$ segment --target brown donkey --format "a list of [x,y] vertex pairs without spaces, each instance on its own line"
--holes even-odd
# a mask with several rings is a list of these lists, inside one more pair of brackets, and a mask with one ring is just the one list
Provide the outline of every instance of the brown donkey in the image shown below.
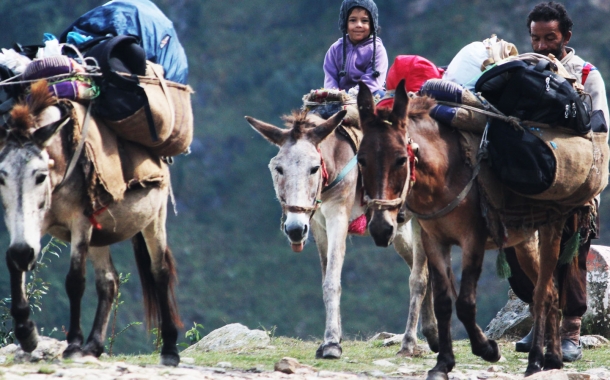
[[[464,162],[460,152],[459,133],[452,128],[439,124],[429,116],[429,110],[435,103],[432,98],[423,97],[410,100],[401,81],[396,92],[393,110],[376,109],[369,88],[361,83],[358,98],[359,113],[364,135],[358,154],[366,197],[373,208],[373,215],[368,228],[378,245],[387,245],[394,238],[396,231],[396,215],[404,204],[418,217],[421,228],[421,239],[428,261],[434,297],[434,308],[438,323],[440,349],[436,365],[428,374],[428,379],[446,379],[455,364],[450,329],[452,298],[455,294],[450,254],[451,246],[458,245],[462,250],[462,279],[455,303],[456,313],[468,333],[473,354],[493,363],[501,358],[497,343],[487,338],[476,323],[476,286],[481,273],[485,249],[497,248],[490,238],[480,206],[478,189],[472,184],[477,172]],[[535,284],[534,301],[535,335],[532,349],[529,355],[526,376],[542,370],[562,368],[558,325],[559,321],[558,294],[553,282],[553,272],[558,260],[561,234],[566,218],[561,218],[535,229],[521,228],[507,231],[505,247],[515,247],[520,264]],[[545,328],[549,335],[546,355],[543,350]]]
[[[45,81],[34,84],[27,103],[16,105],[12,111],[7,130],[0,127],[0,197],[4,206],[5,220],[10,236],[10,243],[6,253],[6,261],[10,275],[12,300],[11,311],[15,335],[24,351],[31,352],[36,348],[38,341],[37,325],[30,319],[30,310],[25,292],[25,273],[35,267],[41,246],[40,239],[46,233],[71,244],[70,265],[65,284],[70,303],[70,320],[64,359],[86,355],[100,356],[104,349],[104,341],[111,309],[118,287],[118,277],[110,255],[110,244],[131,238],[142,283],[147,320],[159,325],[163,342],[161,350],[161,364],[175,366],[181,361],[176,346],[180,321],[175,302],[173,287],[177,277],[173,257],[167,244],[165,224],[169,187],[165,186],[148,186],[126,191],[122,201],[109,204],[96,218],[96,229],[84,210],[88,207],[88,183],[85,172],[91,169],[82,155],[70,175],[66,175],[73,154],[71,133],[75,123],[83,121],[70,118],[70,111],[51,97]],[[91,259],[95,271],[98,305],[90,335],[85,342],[80,325],[81,315],[80,307],[85,287],[86,259]],[[165,165],[165,175],[170,175]]]
[[[341,282],[341,273],[346,249],[345,245],[350,221],[364,213],[358,181],[358,171],[350,167],[350,163],[355,164],[355,153],[347,138],[335,131],[346,113],[342,111],[327,120],[304,113],[297,113],[289,117],[290,128],[282,129],[247,116],[250,125],[270,142],[279,147],[279,152],[269,163],[275,190],[286,217],[282,228],[294,251],[301,251],[311,229],[319,252],[323,283],[323,295],[326,311],[326,322],[324,340],[316,352],[316,358],[340,358],[342,351],[340,344],[342,337],[340,310]],[[412,270],[409,278],[410,292],[409,315],[400,353],[406,356],[414,355],[417,339],[416,332],[420,309],[422,317],[422,329],[432,350],[438,351],[438,336],[433,310],[426,260],[419,238],[419,226],[415,220],[399,224],[395,247],[397,252],[407,263]],[[324,168],[328,173],[329,185],[324,184]],[[335,180],[347,171],[346,175],[339,181]]]

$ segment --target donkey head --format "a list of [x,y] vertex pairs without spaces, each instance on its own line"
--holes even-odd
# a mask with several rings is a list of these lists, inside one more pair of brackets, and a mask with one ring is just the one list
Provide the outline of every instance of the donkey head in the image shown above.
[[50,160],[46,148],[66,120],[58,107],[52,106],[56,101],[50,95],[45,81],[32,85],[32,91],[27,103],[17,104],[12,110],[7,129],[0,129],[0,198],[4,208],[5,222],[10,235],[10,245],[7,252],[7,260],[19,270],[24,271],[32,269],[35,265],[40,248],[41,229],[44,216],[51,203]]
[[321,166],[322,162],[322,157],[318,146],[340,123],[347,111],[341,111],[327,120],[304,113],[294,113],[285,119],[289,128],[283,129],[247,116],[246,118],[250,125],[265,138],[279,148],[279,153],[271,159],[269,165],[277,198],[280,202],[286,218],[283,224],[283,230],[290,242],[294,252],[301,252],[309,232],[309,222],[318,205],[323,183]]
[[407,127],[407,117],[408,97],[402,79],[397,88],[392,110],[382,108],[376,109],[371,92],[366,84],[359,83],[359,92],[357,100],[363,137],[358,153],[358,161],[362,175],[366,205],[372,210],[372,217],[369,224],[369,231],[377,246],[387,246],[391,244],[397,231],[397,215],[404,202],[410,175],[410,153],[408,148]]

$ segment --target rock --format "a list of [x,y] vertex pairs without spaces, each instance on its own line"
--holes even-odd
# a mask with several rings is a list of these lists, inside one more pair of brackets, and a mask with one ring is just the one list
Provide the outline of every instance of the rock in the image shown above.
[[581,332],[583,334],[595,334],[610,338],[610,246],[591,245],[587,258],[587,311],[583,317]]
[[487,327],[485,331],[486,336],[491,339],[498,339],[502,337],[516,338],[520,339],[529,332],[533,324],[533,320],[529,311],[529,305],[518,298],[510,288],[508,295],[509,301],[497,314]]
[[220,328],[213,331],[198,342],[183,351],[186,354],[198,351],[225,351],[244,348],[263,348],[269,345],[270,339],[267,333],[261,330],[250,330],[245,326],[238,323],[233,323]]
[[24,352],[18,345],[14,352],[14,363],[35,362],[44,361],[49,362],[60,359],[63,352],[67,347],[67,341],[61,341],[45,336],[40,336],[37,347],[33,352],[29,353]]
[[528,377],[526,378],[529,380],[569,380],[567,373],[566,373],[562,370],[551,370],[549,371],[542,371]]
[[377,360],[373,361],[373,364],[378,366],[387,367],[393,367],[397,365],[393,363],[388,360],[382,359],[381,360]]
[[567,376],[569,380],[589,380],[591,379],[591,375],[582,373],[577,373],[571,372],[573,373],[567,373]]
[[402,339],[402,335],[401,334],[397,334],[386,332],[381,332],[376,334],[368,340],[370,342],[378,340],[384,340],[392,338],[398,336],[396,335],[401,335],[401,339]]
[[284,357],[274,365],[274,370],[288,374],[294,374],[301,365],[298,360],[290,357]]
[[228,362],[220,362],[216,364],[216,367],[223,368],[232,368],[232,363]]
[[497,373],[502,372],[503,368],[504,367],[496,365],[492,365],[486,370],[489,372]]
[[579,339],[581,339],[581,343],[584,349],[592,349],[599,348],[603,346],[608,345],[610,342],[609,340],[599,335],[584,335]]
[[[600,335],[610,339],[610,247],[597,245],[592,245],[587,256],[587,311],[583,317],[581,334]],[[533,321],[527,304],[517,298],[511,290],[509,290],[509,299],[506,305],[499,311],[494,319],[490,322],[485,331],[488,338],[497,339],[504,337],[510,339],[521,338],[527,334],[532,327]]]

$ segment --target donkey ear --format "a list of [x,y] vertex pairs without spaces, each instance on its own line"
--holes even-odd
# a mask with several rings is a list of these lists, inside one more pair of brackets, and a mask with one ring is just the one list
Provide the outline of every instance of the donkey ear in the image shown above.
[[245,118],[250,125],[260,134],[266,139],[273,144],[278,146],[282,146],[286,140],[288,135],[289,131],[279,128],[271,124],[266,123],[245,115]]
[[358,84],[359,86],[359,90],[357,98],[357,103],[361,122],[361,126],[364,125],[363,121],[368,120],[374,117],[375,109],[375,105],[374,101],[373,96],[369,88],[363,81],[359,81]]
[[307,135],[310,141],[316,146],[320,143],[332,132],[338,127],[347,113],[347,110],[341,110],[327,120],[323,123],[312,129],[307,132]]
[[57,121],[51,123],[35,130],[32,135],[32,140],[38,147],[42,149],[51,143],[53,137],[60,131],[63,126],[67,124],[70,120],[69,114],[65,114],[62,118]]
[[407,109],[409,101],[405,86],[405,79],[402,79],[399,83],[396,89],[395,93],[394,106],[393,104],[392,114],[399,120],[405,120],[407,115]]

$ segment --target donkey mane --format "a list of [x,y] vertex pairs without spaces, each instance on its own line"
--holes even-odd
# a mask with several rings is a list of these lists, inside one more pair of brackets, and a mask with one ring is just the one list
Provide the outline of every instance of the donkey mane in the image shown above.
[[410,99],[407,111],[408,118],[413,119],[421,119],[429,115],[429,110],[437,104],[435,100],[428,96],[423,96],[421,97],[417,97]]
[[44,109],[57,103],[56,98],[51,95],[48,89],[48,85],[46,80],[40,80],[31,85],[31,94],[24,100],[15,105],[11,111],[11,131],[19,135],[26,137],[30,136],[36,125],[36,119]]
[[307,129],[312,128],[325,121],[323,119],[314,114],[310,114],[306,111],[293,110],[291,114],[282,116],[282,120],[286,123],[284,124],[287,128],[291,128],[291,135],[292,139],[297,140],[303,136]]

